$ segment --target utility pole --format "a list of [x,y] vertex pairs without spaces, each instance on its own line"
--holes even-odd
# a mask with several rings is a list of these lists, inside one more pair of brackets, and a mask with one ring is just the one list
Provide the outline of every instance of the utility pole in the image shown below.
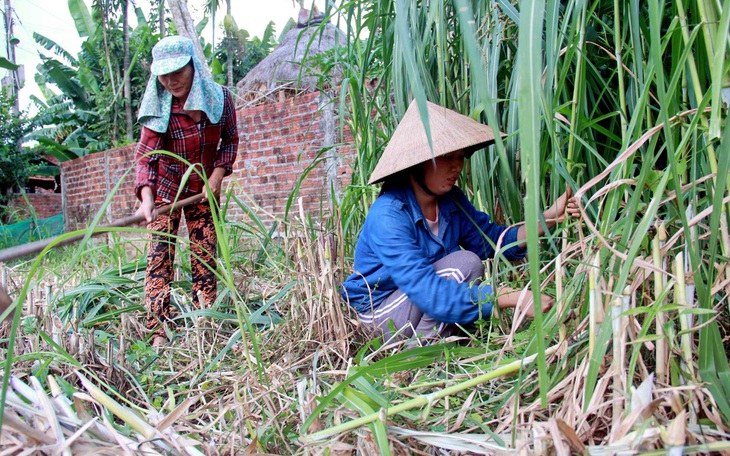
[[[13,10],[11,4],[11,0],[4,0],[5,6],[5,20],[6,42],[8,59],[14,64],[16,63],[15,48],[19,41],[14,35],[13,28]],[[20,87],[18,74],[18,70],[10,70],[9,74],[11,81],[8,85],[10,87],[11,95],[15,97],[14,106],[14,114],[18,115],[19,111],[18,91]]]

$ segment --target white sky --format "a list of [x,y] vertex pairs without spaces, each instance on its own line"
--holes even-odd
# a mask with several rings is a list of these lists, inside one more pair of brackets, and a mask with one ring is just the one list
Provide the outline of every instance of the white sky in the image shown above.
[[[14,34],[21,41],[16,48],[16,63],[24,65],[25,77],[25,85],[20,91],[19,102],[21,110],[34,112],[30,105],[30,95],[33,94],[42,99],[40,92],[34,81],[34,75],[40,60],[38,52],[42,51],[47,55],[52,55],[33,40],[34,31],[54,41],[73,55],[78,55],[83,39],[78,36],[66,2],[62,0],[11,0],[14,11]],[[277,37],[290,17],[296,19],[299,11],[299,5],[291,0],[232,0],[232,14],[239,28],[247,30],[251,35],[261,38],[268,22],[275,21]],[[196,23],[202,19],[206,0],[187,0],[189,10]],[[225,11],[225,0],[221,0],[219,11],[216,16],[217,27],[214,39],[218,42],[222,36],[221,24]],[[4,27],[0,35],[0,55],[7,58]],[[131,3],[140,7],[147,13],[149,9],[149,0],[132,0]],[[203,33],[206,43],[212,40],[212,25],[210,21]],[[316,0],[319,9],[324,11],[324,0]],[[311,5],[312,0],[305,0],[305,5]],[[90,9],[91,0],[84,0]],[[5,70],[0,70],[0,76],[5,75]]]

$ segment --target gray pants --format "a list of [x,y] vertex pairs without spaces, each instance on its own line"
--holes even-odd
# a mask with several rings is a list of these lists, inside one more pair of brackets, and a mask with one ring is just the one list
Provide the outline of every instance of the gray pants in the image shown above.
[[[359,313],[359,317],[364,324],[375,327],[380,330],[386,339],[390,338],[395,332],[399,332],[403,337],[410,338],[417,334],[420,338],[431,339],[441,337],[447,337],[453,334],[457,328],[455,324],[448,324],[437,321],[422,311],[399,289],[388,296],[383,303],[372,312]],[[478,283],[483,279],[484,271],[484,266],[479,256],[470,251],[463,250],[452,253],[432,264],[438,276],[459,282]]]

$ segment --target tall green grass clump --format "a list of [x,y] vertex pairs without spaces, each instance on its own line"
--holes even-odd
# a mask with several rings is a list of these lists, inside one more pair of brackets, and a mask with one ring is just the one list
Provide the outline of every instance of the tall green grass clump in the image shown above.
[[[461,183],[480,207],[505,224],[526,222],[529,233],[536,233],[542,211],[569,186],[581,202],[582,218],[567,222],[544,239],[528,236],[529,263],[517,265],[495,262],[491,268],[493,282],[515,282],[558,298],[555,310],[536,317],[522,349],[508,344],[480,368],[490,370],[505,353],[535,354],[533,361],[500,399],[487,399],[477,407],[484,422],[500,423],[499,428],[521,437],[518,424],[535,418],[528,411],[544,410],[546,416],[571,416],[565,423],[585,441],[622,445],[632,429],[632,392],[645,382],[651,388],[690,388],[698,391],[682,397],[691,404],[713,397],[702,409],[689,412],[688,427],[709,424],[723,430],[730,421],[727,345],[722,334],[728,320],[727,254],[730,247],[727,231],[729,140],[721,134],[730,122],[720,94],[728,92],[728,28],[730,24],[730,2],[686,1],[647,2],[576,1],[496,2],[476,1],[399,2],[383,0],[343,2],[337,11],[349,43],[342,62],[346,72],[340,98],[359,153],[341,211],[349,222],[344,233],[351,247],[377,190],[366,186],[367,179],[411,98],[436,102],[471,116],[507,134],[484,153],[474,154]],[[380,396],[354,378],[350,387],[371,400],[366,406],[336,389],[326,399],[354,409],[359,421],[310,434],[315,440],[369,423],[380,452],[387,451],[381,424],[393,409],[400,420],[416,419],[397,404],[406,404],[414,385],[393,390],[383,385],[387,376],[375,378]],[[442,422],[451,431],[464,427],[463,415],[443,418],[428,400],[412,407],[427,407],[420,421],[425,428]],[[680,409],[657,411],[665,424],[677,419]],[[518,325],[506,329],[508,342],[519,340]],[[476,390],[465,389],[454,400],[468,402]],[[440,388],[424,382],[427,394],[441,397]],[[551,357],[547,346],[556,346],[559,358]],[[500,388],[497,383],[485,381],[481,388]]]

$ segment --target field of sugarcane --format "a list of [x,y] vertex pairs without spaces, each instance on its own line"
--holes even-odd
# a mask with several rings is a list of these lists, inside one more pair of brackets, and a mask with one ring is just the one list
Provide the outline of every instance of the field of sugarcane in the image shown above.
[[[316,220],[301,210],[293,193],[288,215],[274,224],[231,182],[216,222],[219,239],[219,299],[210,310],[193,311],[185,237],[177,240],[181,254],[172,293],[177,325],[169,328],[168,346],[155,351],[143,326],[144,229],[115,229],[98,241],[87,241],[3,266],[3,278],[20,311],[0,327],[3,360],[1,454],[425,454],[730,454],[730,312],[730,239],[728,232],[730,141],[728,135],[730,0],[635,1],[463,1],[402,2],[373,0],[339,2],[333,19],[349,38],[349,45],[319,63],[341,67],[344,79],[333,99],[359,153],[348,185],[332,210]],[[508,134],[469,161],[460,183],[477,205],[503,224],[528,224],[528,261],[512,264],[498,257],[488,262],[488,280],[551,295],[557,305],[530,321],[506,311],[479,323],[466,337],[411,349],[398,340],[375,340],[339,298],[339,284],[351,271],[356,236],[379,189],[365,183],[410,99],[433,101],[478,119]],[[541,214],[568,186],[580,201],[582,215],[537,238]],[[247,219],[230,222],[225,208],[241,207]]]

